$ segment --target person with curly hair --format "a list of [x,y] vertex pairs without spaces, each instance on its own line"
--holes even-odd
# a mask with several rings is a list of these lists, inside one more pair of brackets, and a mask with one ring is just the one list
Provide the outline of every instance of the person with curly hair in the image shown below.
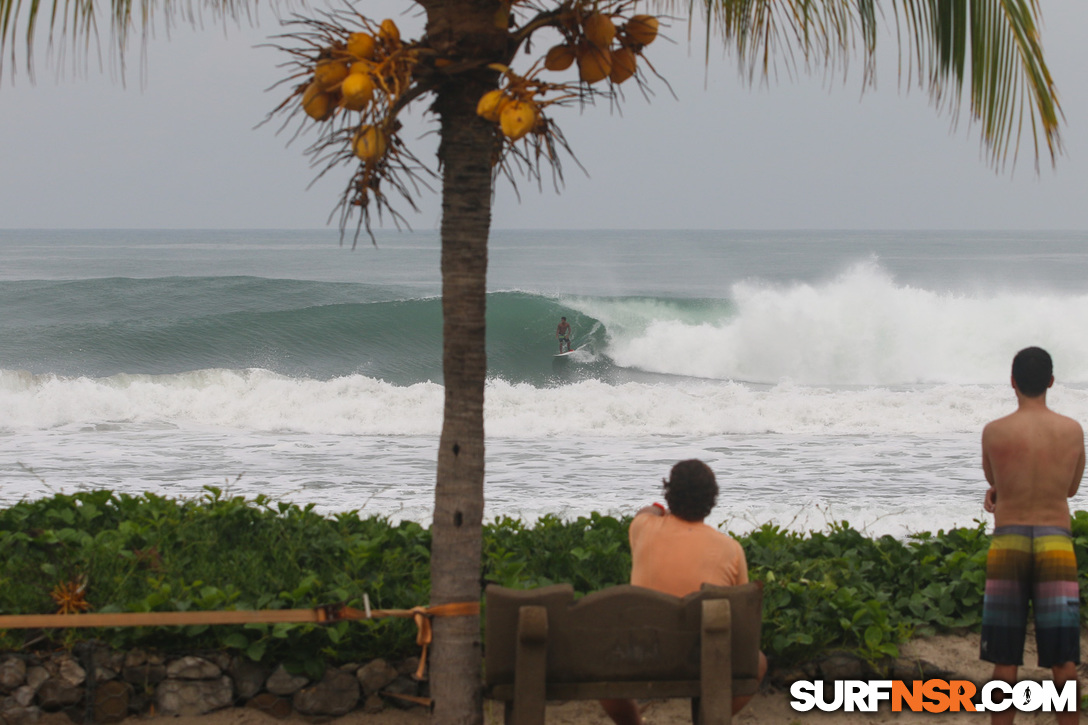
[[[629,534],[632,556],[631,584],[681,597],[699,591],[703,582],[719,586],[734,586],[749,582],[746,557],[739,543],[730,536],[703,522],[716,504],[719,490],[713,471],[702,461],[692,459],[679,462],[673,466],[668,479],[663,479],[666,508],[657,503],[637,511],[630,525]],[[635,700],[601,700],[606,712],[617,725],[642,725],[641,713]],[[733,712],[737,712],[747,704],[751,696],[734,697]],[[762,651],[759,656],[759,679],[763,677],[768,666]]]

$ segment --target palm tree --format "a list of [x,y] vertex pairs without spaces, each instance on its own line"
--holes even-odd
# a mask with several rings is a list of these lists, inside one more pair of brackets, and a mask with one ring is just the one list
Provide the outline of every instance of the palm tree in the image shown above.
[[[438,455],[432,547],[432,604],[480,600],[484,462],[485,308],[488,238],[497,156],[505,146],[494,125],[477,115],[477,101],[495,86],[500,73],[492,64],[509,65],[536,24],[558,19],[560,7],[580,6],[571,0],[532,5],[535,13],[527,22],[495,22],[511,12],[511,3],[500,0],[417,0],[427,17],[425,36],[419,43],[431,57],[424,90],[432,94],[440,125],[442,277],[443,283],[445,411]],[[860,53],[866,82],[872,80],[878,36],[886,26],[895,28],[908,83],[925,87],[935,107],[957,116],[964,103],[979,128],[993,165],[1000,168],[1016,156],[1026,132],[1038,162],[1044,144],[1052,162],[1060,151],[1059,122],[1060,110],[1036,29],[1040,8],[1036,0],[706,0],[707,45],[718,37],[735,50],[742,69],[752,79],[767,77],[780,63],[792,72],[798,65],[838,70]],[[436,723],[481,723],[479,620],[475,616],[436,618],[431,685]],[[25,31],[28,68],[38,12],[49,12],[49,36],[67,34],[77,51],[95,30],[93,0],[53,0],[52,4],[0,0],[0,59],[15,64],[19,34]],[[110,25],[122,52],[134,27],[133,13],[142,18],[155,7],[151,1],[111,0]],[[209,0],[208,5],[220,13],[239,13],[247,3]]]

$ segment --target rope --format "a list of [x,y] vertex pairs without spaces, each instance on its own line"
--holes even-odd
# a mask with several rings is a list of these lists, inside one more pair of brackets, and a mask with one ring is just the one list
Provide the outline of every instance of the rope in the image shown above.
[[361,610],[339,604],[322,606],[310,609],[274,610],[232,610],[210,611],[90,613],[35,615],[0,615],[0,630],[15,629],[152,626],[219,625],[258,623],[327,623],[389,617],[412,618],[417,626],[416,644],[423,648],[415,677],[420,680],[424,678],[429,646],[433,638],[431,618],[436,617],[459,616],[475,616],[480,614],[480,602],[459,602],[407,609],[370,610],[368,599],[366,610]]

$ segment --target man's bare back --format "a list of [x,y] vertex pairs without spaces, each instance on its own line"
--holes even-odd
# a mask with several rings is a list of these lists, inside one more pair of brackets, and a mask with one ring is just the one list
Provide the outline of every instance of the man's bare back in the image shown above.
[[983,470],[991,488],[986,497],[986,510],[994,513],[996,526],[1024,524],[1070,527],[1068,499],[1077,492],[1085,466],[1084,436],[1080,424],[1072,419],[1054,412],[1046,406],[1046,393],[1035,397],[1027,397],[1015,386],[1019,409],[1010,415],[992,422],[985,427],[982,434]]
[[[990,487],[985,496],[984,508],[995,515],[995,529],[988,554],[979,657],[994,664],[993,679],[1015,684],[1023,653],[1030,602],[1035,613],[1036,641],[1039,664],[1051,668],[1056,686],[1076,680],[1080,653],[1080,600],[1076,559],[1072,541],[1068,499],[1077,492],[1085,467],[1084,435],[1080,424],[1047,408],[1046,393],[1053,384],[1053,362],[1046,351],[1036,346],[1020,350],[1013,360],[1011,381],[1019,404],[1016,412],[985,425],[982,436],[983,471]],[[991,713],[992,725],[1012,725],[1015,708]],[[1055,713],[1060,725],[1071,725],[1079,721],[1078,710]]]

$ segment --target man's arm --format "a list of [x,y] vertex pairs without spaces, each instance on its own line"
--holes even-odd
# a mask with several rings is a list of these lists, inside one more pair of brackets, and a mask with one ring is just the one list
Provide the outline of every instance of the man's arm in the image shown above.
[[982,466],[985,478],[991,487],[995,485],[993,470],[989,458],[989,451],[992,436],[991,425],[987,424],[984,428],[981,436],[982,452]]
[[984,497],[983,508],[988,513],[995,513],[997,493],[993,472],[988,453],[988,438],[989,424],[983,429],[982,440],[982,466],[985,479],[990,486]]
[[646,526],[650,525],[651,521],[646,515],[654,517],[664,517],[665,509],[659,504],[654,504],[642,508],[636,512],[629,525],[628,536],[632,552],[636,549],[637,542]]
[[1085,469],[1085,452],[1083,440],[1083,431],[1079,424],[1077,424],[1077,435],[1080,443],[1078,460],[1067,496],[1069,498],[1073,497],[1077,492]]
[[665,512],[664,508],[658,504],[654,504],[642,508],[636,512],[635,517],[644,514],[650,514],[656,516],[664,516]]

